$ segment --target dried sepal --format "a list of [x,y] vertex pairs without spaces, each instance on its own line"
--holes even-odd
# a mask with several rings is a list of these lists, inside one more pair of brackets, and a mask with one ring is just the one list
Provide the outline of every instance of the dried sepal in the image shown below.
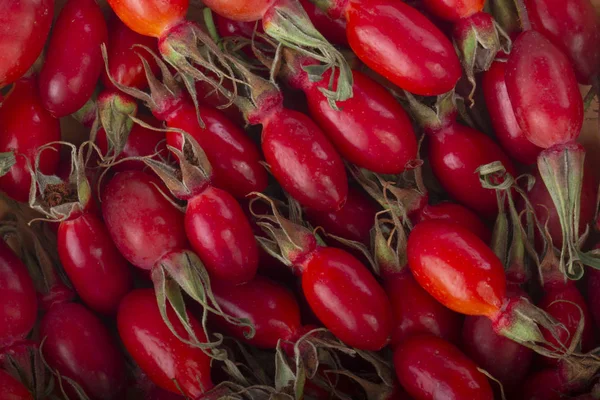
[[[562,327],[567,333],[567,338],[570,342],[565,351],[567,355],[568,354],[576,354],[581,352],[583,332],[585,328],[586,321],[583,309],[577,304],[573,302],[566,300],[558,299],[549,304],[549,306],[560,303],[566,303],[576,307],[579,313],[579,321],[577,327],[571,338],[570,333],[566,327]],[[598,363],[597,368],[600,368],[600,363]],[[588,324],[592,321],[587,321]]]
[[[505,267],[507,278],[512,283],[522,284],[528,281],[531,275],[529,264],[534,263],[539,266],[539,259],[534,247],[534,237],[535,228],[540,228],[534,209],[527,197],[525,192],[517,182],[526,178],[526,187],[531,188],[535,179],[529,175],[523,175],[515,179],[512,175],[508,173],[501,162],[497,161],[481,166],[477,169],[482,187],[496,191],[499,212],[495,222],[491,246],[494,251]],[[514,198],[515,193],[525,200],[525,209],[520,213],[518,212]],[[526,227],[523,226],[523,215],[526,215]]]
[[399,215],[392,210],[377,213],[375,225],[371,238],[373,253],[376,265],[376,269],[384,279],[401,273],[408,264],[407,255],[407,237],[405,224]]
[[[205,189],[210,182],[212,174],[212,167],[203,150],[192,136],[183,131],[177,130],[176,133],[181,135],[182,141],[181,149],[168,145],[167,148],[177,159],[180,168],[176,168],[169,164],[151,157],[134,158],[142,161],[158,175],[175,197],[182,200],[188,200]],[[176,131],[170,128],[169,131]]]
[[[522,345],[531,349],[537,353],[546,357],[562,360],[571,360],[572,362],[585,356],[573,351],[560,340],[561,332],[566,330],[565,326],[557,321],[549,314],[534,305],[525,297],[511,299],[499,314],[494,318],[493,325],[495,331],[500,334]],[[555,343],[550,342],[546,340],[542,332],[542,328],[552,336]]]
[[[317,240],[311,230],[293,221],[284,217],[279,210],[277,205],[272,199],[261,193],[254,192],[250,194],[253,197],[250,202],[250,210],[253,216],[258,220],[257,224],[261,227],[268,237],[268,238],[257,236],[259,243],[267,252],[275,257],[286,265],[291,266],[300,257],[314,250],[317,244]],[[253,204],[258,201],[265,201],[271,208],[272,214],[257,214],[253,209]]]
[[592,86],[589,89],[583,98],[583,106],[584,114],[587,113],[590,108],[596,99],[600,99],[600,87],[600,83],[599,78],[593,78]]
[[16,161],[15,155],[13,151],[7,151],[9,152],[4,152],[0,153],[0,177],[6,175],[13,166],[15,165]]
[[[410,169],[400,176],[383,176],[350,164],[346,164],[348,170],[354,178],[369,195],[385,209],[392,211],[410,225],[409,219],[419,212],[428,200],[428,194],[422,179],[422,160],[415,160]],[[412,174],[412,178],[408,176]]]
[[106,46],[104,43],[100,45],[105,67],[105,71],[109,79],[113,85],[121,91],[136,99],[137,99],[145,103],[151,109],[155,107],[156,105],[151,95],[147,93],[142,90],[124,85],[116,81],[111,74],[109,69],[108,56]]
[[514,0],[489,0],[488,4],[490,9],[490,13],[493,15],[494,19],[502,28],[506,32],[511,33],[521,31],[521,26]]
[[[404,226],[400,217],[391,210],[382,210],[376,214],[374,221],[374,226],[371,231],[371,239],[370,248],[359,242],[347,239],[334,235],[325,233],[326,237],[330,238],[344,245],[361,253],[368,262],[376,276],[390,277],[401,272],[407,264],[407,256],[406,252],[407,238]],[[318,226],[317,230],[324,230]]]
[[[165,39],[160,42],[159,49],[162,56],[181,76],[192,97],[196,95],[193,85],[193,81],[203,81],[208,83],[232,102],[237,95],[237,90],[234,84],[233,93],[224,88],[221,83],[225,80],[236,81],[233,71],[226,56],[212,38],[194,23],[179,24],[180,25],[169,33]],[[217,77],[216,81],[208,75]]]
[[[285,378],[280,384],[282,390],[287,382],[288,390],[293,387],[298,400],[299,389],[304,387],[308,381],[319,386],[341,398],[347,398],[343,393],[337,390],[338,379],[340,375],[345,375],[353,379],[363,387],[370,399],[384,399],[383,394],[393,393],[394,380],[393,375],[393,369],[389,363],[375,353],[351,348],[347,346],[325,329],[319,328],[308,332],[295,342],[292,351],[289,346],[278,346],[277,356],[281,363],[281,369],[286,371]],[[351,357],[360,357],[371,365],[375,374],[377,382],[373,382],[373,374],[367,374],[360,376],[344,368],[343,364],[339,355],[343,355]]]
[[331,337],[327,330],[321,328],[317,328],[307,332],[294,343],[284,342],[280,341],[277,345],[275,359],[276,370],[275,379],[275,387],[278,392],[292,395],[294,399],[299,400],[304,399],[304,390],[307,380],[312,380],[316,375],[323,357],[329,360],[332,356],[323,349],[348,349],[349,353],[354,354],[354,352],[335,339]]
[[[45,343],[46,338],[43,338],[39,346],[39,350],[38,354],[42,361],[42,362],[47,369],[52,372],[56,381],[53,385],[57,386],[62,394],[64,399],[73,400],[91,400],[89,396],[85,392],[85,391],[77,382],[70,378],[62,375],[60,373],[57,369],[54,369],[48,364],[43,355],[43,347]],[[65,385],[69,385],[69,393],[73,393],[77,396],[76,399],[72,399],[66,392]],[[55,393],[54,386],[52,392]]]
[[[568,378],[569,386],[578,391],[588,387],[597,377],[598,372],[600,368],[600,360],[597,355],[590,353],[575,357],[571,357],[561,360],[560,366],[562,374]],[[597,394],[598,392],[598,384],[592,389],[592,393]]]
[[477,370],[483,374],[489,379],[499,386],[500,396],[501,400],[507,400],[505,393],[504,385],[496,378],[493,375],[483,368],[477,367]]
[[[152,280],[154,284],[159,310],[164,323],[178,340],[191,346],[201,348],[208,356],[220,359],[224,358],[224,353],[218,349],[222,342],[222,338],[218,338],[215,342],[206,342],[199,340],[191,325],[180,288],[167,274],[163,266],[152,269]],[[168,305],[173,309],[187,336],[186,337],[176,330],[167,313]],[[210,338],[204,320],[203,327],[207,338]]]
[[584,265],[600,269],[600,258],[593,252],[584,253],[580,248],[579,226],[580,222],[580,208],[581,188],[584,170],[585,149],[579,144],[574,143],[565,145],[558,149],[552,148],[543,151],[538,158],[538,169],[555,206],[562,229],[563,240],[559,265],[561,270],[571,279],[578,280],[584,275]]
[[327,70],[332,69],[327,89],[323,88],[319,89],[327,99],[333,109],[338,109],[337,103],[353,97],[353,74],[343,55],[320,34],[314,27],[305,11],[297,0],[285,0],[275,4],[263,19],[265,32],[283,45],[319,61],[321,65],[304,66],[304,70],[312,81],[320,81]]
[[303,394],[305,376],[302,370],[298,376],[295,370],[288,362],[288,360],[279,342],[276,349],[275,362],[275,378],[274,376],[275,389],[279,392],[287,391],[295,399],[302,398]]
[[[178,82],[169,70],[165,63],[150,49],[141,45],[133,46],[142,48],[152,56],[161,70],[162,80],[160,80],[154,75],[148,62],[142,54],[138,53],[137,54],[142,64],[150,92],[148,93],[142,90],[124,85],[116,81],[109,72],[107,53],[104,43],[101,47],[107,75],[114,86],[126,94],[136,99],[141,101],[155,114],[164,115],[175,108],[184,101],[184,96]],[[191,100],[193,101],[197,114],[200,127],[205,128],[204,123],[200,117],[197,100],[193,83],[187,90],[194,90]],[[187,88],[188,84],[186,79],[182,79]]]
[[547,245],[543,257],[538,267],[538,273],[541,286],[544,287],[550,284],[558,282],[562,282],[566,283],[568,279],[566,275],[562,271],[559,266],[560,264],[560,260],[556,250],[552,244],[552,240],[546,225],[545,230],[545,238]]
[[280,398],[288,400],[294,400],[294,397],[276,389],[275,381],[276,374],[275,370],[277,361],[272,352],[262,351],[241,343],[233,338],[227,338],[222,347],[227,353],[226,359],[216,361],[217,365],[213,364],[214,369],[219,363],[223,363],[223,371],[227,376],[227,380],[221,383],[211,390],[203,395],[203,399],[220,399],[224,398],[247,399],[269,399]]
[[412,94],[404,90],[404,101],[412,116],[422,128],[433,130],[438,129],[445,125],[449,119],[454,118],[457,112],[456,107],[454,90],[438,96],[434,105],[430,106],[420,101]]
[[[260,386],[272,386],[275,367],[272,352],[268,351],[263,351],[234,339],[227,337],[223,347],[227,352],[228,356],[226,360],[223,360],[225,373],[236,383],[247,387],[259,385]],[[228,346],[229,342],[233,342],[233,347]]]
[[107,154],[102,155],[104,159],[115,159],[123,150],[126,144],[134,122],[129,116],[134,116],[137,112],[137,104],[133,99],[124,94],[111,91],[102,94],[98,100],[98,111],[101,123],[106,135],[108,145]]
[[490,246],[505,268],[506,270],[508,263],[509,239],[509,230],[510,226],[508,217],[505,209],[506,199],[506,193],[502,191],[497,191],[496,195],[498,206],[498,214],[495,220],[493,228]]
[[[84,389],[74,380],[66,376],[63,376],[58,373],[58,371],[55,371],[57,381],[59,382],[57,384],[60,389],[60,393],[64,396],[65,399],[71,400],[92,400],[86,393]],[[77,397],[73,399],[67,394],[66,384],[70,387],[68,391],[70,392],[74,392]]]
[[[175,133],[181,136],[181,148],[168,145],[166,147],[170,154],[176,157],[179,167],[175,167],[170,161],[163,159],[160,150],[153,154],[146,156],[120,158],[119,160],[105,159],[101,165],[105,168],[109,168],[125,162],[134,161],[142,162],[154,172],[165,184],[171,193],[178,199],[187,200],[204,190],[209,183],[212,175],[212,167],[204,151],[193,137],[183,130],[175,128],[157,128],[129,114],[128,118],[134,123],[151,130],[168,133]],[[101,177],[103,178],[107,171],[105,170]],[[169,196],[164,197],[173,202]],[[178,208],[182,208],[178,205],[174,204]],[[158,188],[161,193],[162,189]]]
[[283,96],[275,80],[269,80],[265,79],[253,72],[249,66],[237,58],[228,56],[232,65],[240,79],[240,83],[244,85],[244,89],[245,95],[236,97],[234,101],[236,105],[244,115],[247,122],[253,125],[262,124],[265,113],[275,105],[283,103]]
[[[85,172],[84,152],[87,142],[81,145],[79,149],[73,144],[66,142],[51,142],[39,148],[36,154],[33,169],[28,161],[31,178],[31,184],[29,198],[29,206],[44,215],[51,221],[57,222],[64,221],[77,214],[85,211],[89,206],[92,199],[91,187]],[[71,171],[66,182],[54,175],[50,176],[42,173],[39,167],[41,155],[46,151],[58,151],[57,145],[63,145],[71,148]]]
[[[181,340],[191,345],[204,349],[210,350],[207,354],[213,358],[222,359],[224,355],[223,351],[216,349],[222,343],[222,335],[217,334],[217,341],[210,343],[201,343],[192,333],[185,309],[185,304],[182,299],[180,289],[201,305],[203,310],[201,322],[207,338],[210,337],[207,325],[208,316],[209,312],[220,316],[230,324],[247,328],[244,334],[247,338],[252,338],[256,332],[252,323],[247,318],[235,318],[225,313],[218,304],[211,290],[210,279],[207,272],[199,258],[193,253],[189,251],[174,252],[162,259],[160,265],[154,268],[152,272],[152,277],[159,302],[159,306],[166,322],[169,326],[166,310],[167,300],[174,309],[178,317],[184,326],[191,339]],[[171,323],[170,330],[175,333]]]
[[55,380],[49,370],[44,363],[37,343],[25,341],[13,345],[7,348],[2,349],[0,356],[0,364],[2,369],[21,382],[32,394],[34,399],[44,399],[48,397],[54,389]]
[[495,59],[498,52],[502,51],[507,54],[510,52],[512,43],[510,37],[506,33],[495,21],[492,16],[484,12],[479,12],[467,18],[462,19],[454,26],[454,44],[459,53],[462,65],[468,80],[472,87],[468,97],[470,104],[474,104],[473,97],[476,87],[476,81],[475,77],[476,73],[487,71]]

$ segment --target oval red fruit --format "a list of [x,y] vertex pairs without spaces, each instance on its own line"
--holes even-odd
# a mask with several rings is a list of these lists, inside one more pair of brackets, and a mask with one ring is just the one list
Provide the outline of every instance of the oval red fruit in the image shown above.
[[45,339],[42,348],[44,358],[51,368],[55,369],[63,376],[73,379],[93,399],[117,399],[125,388],[126,378],[126,373],[124,360],[108,331],[98,318],[83,306],[75,303],[69,303],[56,306],[49,310],[42,320],[40,328],[40,336]]
[[18,1],[3,1],[0,5],[0,87],[10,84],[23,76],[36,60],[42,51],[52,23],[54,8],[54,0],[20,0]]
[[310,307],[316,315],[334,335],[350,346],[366,350],[379,350],[388,343],[392,325],[392,313],[389,301],[383,289],[364,265],[351,255],[343,250],[329,247],[320,247],[313,251],[303,265],[302,280],[302,288]]
[[447,307],[460,313],[469,315],[494,316],[500,311],[506,292],[506,279],[502,263],[489,247],[479,238],[467,229],[457,224],[439,220],[431,220],[418,223],[410,234],[407,247],[408,263],[415,278],[425,290]]
[[463,354],[459,349],[442,339],[428,335],[414,337],[407,340],[394,351],[394,363],[398,379],[409,394],[418,399],[433,399],[456,400],[470,399],[475,400],[490,400],[494,399],[493,391],[484,374],[478,370],[477,365]]
[[107,28],[102,11],[95,0],[69,0],[63,9],[54,25],[45,62],[40,73],[39,85],[42,102],[47,110],[56,117],[63,117],[71,114],[79,110],[93,94],[104,65],[101,52],[100,45],[107,41]]
[[431,22],[422,14],[402,1],[390,0],[372,0],[366,1],[354,0],[349,2],[345,12],[347,23],[347,34],[350,45],[356,54],[366,65],[398,86],[412,93],[425,96],[438,95],[452,90],[462,73],[460,62],[450,40]]
[[[119,308],[117,319],[119,334],[128,352],[145,373],[157,386],[175,393],[180,393],[179,387],[187,397],[198,398],[206,391],[210,390],[213,385],[210,373],[210,358],[200,349],[187,344],[178,339],[170,330],[164,322],[160,313],[153,289],[140,289],[132,292],[124,299]],[[169,320],[173,323],[176,332],[184,338],[189,339],[188,335],[172,309],[169,305],[167,311]],[[188,315],[193,330],[198,340],[207,341],[201,326],[192,316]]]
[[565,55],[539,32],[529,30],[523,33],[515,40],[506,68],[506,84],[509,96],[517,121],[529,141],[542,148],[548,148],[574,140],[579,136],[583,122],[583,102],[572,66]]
[[495,61],[487,72],[483,72],[482,87],[485,100],[495,132],[496,137],[503,148],[512,158],[526,165],[532,164],[536,162],[538,154],[543,150],[529,141],[520,127],[516,119],[507,91],[505,78],[506,62]]
[[0,293],[2,293],[2,301],[0,304],[0,349],[9,346],[19,340],[24,339],[32,329],[36,321],[38,310],[36,292],[31,278],[28,273],[27,268],[4,241],[0,239]]

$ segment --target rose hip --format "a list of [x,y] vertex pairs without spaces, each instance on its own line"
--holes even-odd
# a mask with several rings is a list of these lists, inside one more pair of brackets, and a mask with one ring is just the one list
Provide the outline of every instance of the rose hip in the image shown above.
[[102,70],[103,63],[100,45],[107,41],[107,27],[101,10],[95,0],[69,0],[61,12],[54,26],[50,40],[46,59],[40,74],[39,85],[41,98],[45,108],[54,116],[58,118],[69,115],[79,110],[93,94],[97,82]]

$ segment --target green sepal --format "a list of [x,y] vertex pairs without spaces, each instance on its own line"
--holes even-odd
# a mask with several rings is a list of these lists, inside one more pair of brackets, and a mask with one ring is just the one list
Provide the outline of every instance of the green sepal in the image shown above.
[[[211,290],[210,279],[207,272],[199,258],[191,251],[185,250],[171,253],[162,258],[159,264],[152,269],[152,278],[163,319],[173,333],[183,342],[208,351],[207,354],[214,358],[223,359],[223,352],[216,349],[222,342],[222,335],[217,335],[217,341],[213,342],[202,343],[193,331],[185,310],[185,304],[181,295],[181,289],[204,308],[201,321],[207,339],[210,335],[207,328],[208,312],[211,312],[224,318],[228,323],[249,329],[243,333],[249,339],[255,335],[255,329],[251,321],[245,318],[235,318],[225,313],[218,304]],[[167,315],[167,301],[172,307],[189,336],[188,340],[182,337],[174,328]]]
[[585,151],[583,147],[575,142],[544,150],[538,157],[538,169],[555,206],[562,227],[563,241],[559,263],[560,268],[570,279],[577,280],[584,276],[584,264],[600,270],[600,257],[595,253],[591,252],[585,253],[580,250],[579,230],[580,220],[580,204],[582,184],[584,169]]
[[0,153],[0,177],[6,175],[14,165],[15,165],[16,161],[15,155],[13,151],[7,151],[9,152],[4,152]]
[[[272,199],[261,193],[254,192],[249,195],[253,197],[250,203],[250,210],[254,217],[258,220],[257,224],[265,233],[269,237],[256,236],[258,242],[265,251],[288,266],[296,266],[295,261],[303,256],[315,250],[318,240],[312,230],[302,225],[302,221],[297,218],[301,217],[295,213],[293,206],[289,207],[290,213],[290,219],[284,217],[280,211],[277,203]],[[269,204],[272,214],[255,214],[251,206],[257,201],[263,201]]]
[[512,43],[510,38],[505,32],[493,19],[489,14],[480,12],[475,14],[469,18],[461,19],[456,25],[454,29],[454,43],[460,57],[463,68],[472,88],[468,98],[472,105],[476,86],[475,74],[479,72],[487,71],[496,57],[497,53],[501,50],[508,54],[510,51]]
[[[284,0],[276,3],[272,8],[271,14],[262,21],[267,34],[286,46],[319,61],[322,65],[314,65],[302,67],[313,82],[320,81],[327,70],[332,69],[331,77],[327,89],[321,88],[319,89],[329,101],[330,106],[334,109],[338,109],[337,103],[353,97],[353,77],[351,69],[341,52],[328,42],[321,33],[316,30],[302,6],[296,1]],[[339,71],[336,82],[336,70]]]
[[134,116],[137,112],[137,104],[135,100],[120,94],[110,92],[101,96],[98,101],[98,111],[102,127],[104,128],[108,144],[108,150],[104,157],[108,155],[113,158],[117,157],[124,149],[133,125],[133,121],[128,116]]

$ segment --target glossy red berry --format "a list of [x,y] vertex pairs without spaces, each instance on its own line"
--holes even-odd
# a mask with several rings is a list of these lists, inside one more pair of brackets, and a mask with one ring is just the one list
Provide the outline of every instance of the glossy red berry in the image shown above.
[[69,0],[61,12],[54,26],[48,48],[46,59],[40,74],[39,81],[40,95],[45,108],[55,117],[63,117],[71,114],[79,110],[93,94],[104,65],[101,52],[100,45],[107,41],[107,28],[102,11],[95,0]]

